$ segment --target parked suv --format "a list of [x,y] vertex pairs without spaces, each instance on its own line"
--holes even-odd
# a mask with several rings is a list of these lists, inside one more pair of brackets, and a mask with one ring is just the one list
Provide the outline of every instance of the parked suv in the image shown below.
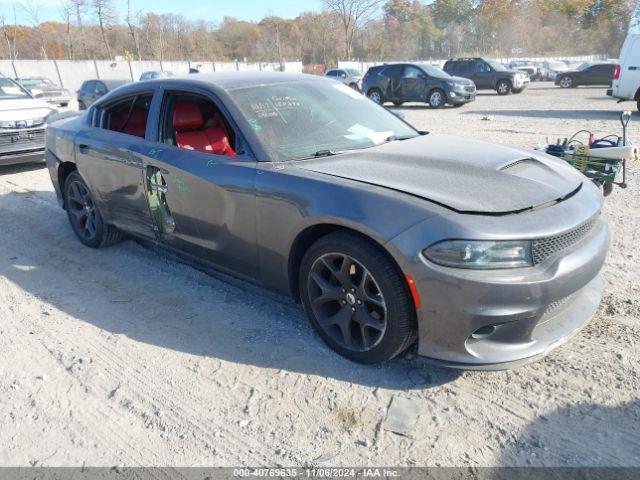
[[362,75],[360,71],[353,69],[334,69],[326,71],[325,76],[338,80],[354,89],[359,90],[361,85]]
[[97,79],[93,80],[88,80],[84,81],[77,93],[78,109],[84,110],[101,97],[112,90],[120,86],[121,86],[131,82],[128,80],[102,80]]
[[433,108],[439,108],[447,104],[459,106],[475,100],[476,88],[473,82],[465,78],[453,77],[441,70],[431,65],[423,63],[413,64],[396,64],[376,66],[369,69],[363,79],[363,90],[369,98],[377,103],[392,102],[398,106],[405,102],[426,102]]
[[499,62],[482,58],[460,58],[448,60],[443,67],[444,71],[451,75],[455,75],[473,80],[478,90],[494,90],[500,95],[506,95],[510,93],[520,93],[526,88],[530,81],[529,77],[526,73],[515,70],[510,70]]
[[615,66],[612,87],[606,91],[608,95],[621,101],[636,101],[638,110],[640,111],[640,34],[634,33],[627,36],[619,55],[619,64]]

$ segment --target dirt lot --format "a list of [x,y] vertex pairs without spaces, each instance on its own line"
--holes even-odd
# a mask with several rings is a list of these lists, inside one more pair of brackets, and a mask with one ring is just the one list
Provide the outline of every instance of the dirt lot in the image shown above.
[[[431,367],[419,359],[404,358],[382,367],[363,367],[339,358],[314,334],[300,308],[284,299],[242,282],[210,276],[159,255],[131,241],[97,252],[83,247],[75,240],[63,211],[58,208],[46,170],[34,166],[0,170],[0,447],[0,465],[183,465],[429,465],[474,466],[497,465],[640,466],[640,163],[632,167],[628,190],[617,189],[605,204],[615,234],[606,268],[607,290],[599,312],[587,328],[543,361],[511,371],[494,373],[460,372]],[[618,133],[617,111],[622,110],[597,87],[563,91],[548,84],[537,84],[521,95],[506,97],[483,93],[473,105],[436,111],[420,106],[404,106],[408,121],[423,129],[531,147],[548,135],[553,138],[586,128],[602,133]],[[389,432],[385,420],[389,407],[403,400],[413,409],[405,436]],[[630,137],[640,143],[640,119],[636,113]]]

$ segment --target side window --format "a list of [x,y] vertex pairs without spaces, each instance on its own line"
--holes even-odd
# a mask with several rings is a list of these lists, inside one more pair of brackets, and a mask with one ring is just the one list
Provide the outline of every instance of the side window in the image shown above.
[[329,70],[326,74],[326,76],[335,77],[337,76],[337,71],[335,70]]
[[402,76],[403,70],[403,66],[401,65],[394,65],[387,67],[384,71],[384,76],[391,79],[400,79]]
[[176,146],[183,149],[224,156],[236,157],[236,133],[217,105],[207,97],[196,94],[175,92],[167,94],[163,102],[161,139],[163,143]]
[[417,67],[411,66],[406,66],[404,69],[403,78],[412,78],[416,79],[421,77],[421,76],[425,74],[419,69]]
[[340,78],[347,78],[347,73],[341,70],[340,70],[338,71],[337,72],[337,76]]
[[474,72],[477,73],[484,73],[489,71],[489,69],[488,65],[481,61],[476,61],[474,64]]
[[142,138],[144,138],[148,119],[149,111],[153,96],[151,93],[129,97],[108,106],[103,109],[102,122],[103,128],[117,132]]
[[453,71],[457,74],[464,74],[468,75],[473,73],[473,64],[470,62],[462,61],[457,63],[456,67],[458,67]]

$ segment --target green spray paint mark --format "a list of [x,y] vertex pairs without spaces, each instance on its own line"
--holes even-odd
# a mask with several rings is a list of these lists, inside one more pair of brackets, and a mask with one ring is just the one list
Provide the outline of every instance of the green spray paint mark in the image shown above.
[[262,126],[261,126],[256,118],[252,118],[248,120],[253,129],[257,132],[261,131],[262,130]]
[[187,192],[188,190],[188,188],[184,180],[180,177],[176,177],[175,179],[175,183],[177,187],[180,192]]
[[216,162],[213,160],[208,160],[207,165],[206,163],[207,167],[212,167],[216,165]]
[[149,150],[147,155],[150,157],[155,158],[156,158],[161,154],[163,150],[159,149],[153,148]]

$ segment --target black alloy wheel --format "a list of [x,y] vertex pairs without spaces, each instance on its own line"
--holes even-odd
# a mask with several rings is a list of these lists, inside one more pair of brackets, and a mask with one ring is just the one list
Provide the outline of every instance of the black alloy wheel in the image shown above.
[[322,238],[312,245],[303,258],[300,271],[300,290],[302,302],[313,326],[326,343],[343,356],[361,363],[379,363],[392,359],[412,344],[416,337],[416,312],[404,277],[385,251],[369,240],[349,232],[338,232]]

